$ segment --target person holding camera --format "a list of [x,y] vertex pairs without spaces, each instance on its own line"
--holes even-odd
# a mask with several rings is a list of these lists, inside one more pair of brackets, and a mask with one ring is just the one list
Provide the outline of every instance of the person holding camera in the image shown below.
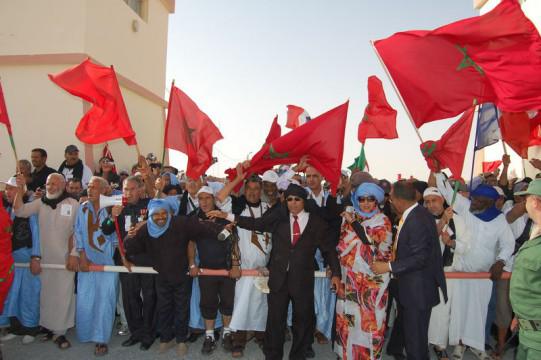
[[[235,292],[235,279],[240,278],[240,260],[237,244],[229,233],[225,232],[217,236],[210,236],[191,242],[188,255],[191,276],[195,277],[199,275],[199,268],[220,270],[225,269],[229,271],[229,277],[219,276],[199,276],[199,285],[201,295],[199,304],[205,325],[205,338],[202,349],[202,353],[207,355],[212,353],[216,348],[215,329],[215,324],[218,308],[222,316],[223,326],[222,345],[226,351],[231,351],[233,346],[232,332],[229,326],[233,311]],[[213,190],[208,186],[202,186],[197,194],[199,209],[190,216],[209,222],[206,212],[217,209]],[[222,226],[230,223],[223,219],[212,220]],[[199,267],[195,264],[195,243],[199,257]]]

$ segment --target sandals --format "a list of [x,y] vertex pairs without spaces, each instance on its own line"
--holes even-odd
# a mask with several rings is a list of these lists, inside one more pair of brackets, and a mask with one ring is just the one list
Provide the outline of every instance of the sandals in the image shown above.
[[480,360],[492,360],[494,359],[490,356],[484,351],[483,351],[476,349],[470,347],[470,351]]
[[315,337],[318,343],[318,344],[322,345],[327,344],[329,343],[328,339],[320,332],[316,331],[315,333]]
[[452,359],[455,360],[462,360],[463,357],[466,350],[466,346],[458,344],[458,345],[455,346],[452,355]]
[[449,360],[449,356],[446,351],[445,349],[438,349],[438,348],[434,346],[434,351],[438,359],[439,360]]
[[45,342],[49,341],[53,339],[54,335],[51,331],[47,331],[40,339],[41,342]]
[[108,352],[108,346],[105,344],[96,344],[94,354],[95,356],[100,357],[106,355]]
[[231,354],[233,358],[239,358],[243,357],[243,355],[244,347],[239,345],[234,345],[232,349]]
[[71,347],[71,343],[68,341],[64,335],[59,335],[54,341],[54,342],[57,346],[59,349],[63,350],[67,349]]

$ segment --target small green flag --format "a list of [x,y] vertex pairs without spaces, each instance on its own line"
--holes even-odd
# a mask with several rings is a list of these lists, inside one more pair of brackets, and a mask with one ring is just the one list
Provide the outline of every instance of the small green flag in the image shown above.
[[351,170],[352,171],[355,169],[359,169],[360,171],[364,171],[366,167],[367,172],[368,170],[369,172],[369,167],[367,162],[366,159],[364,148],[364,144],[362,144],[362,146],[361,151],[359,156],[355,158],[354,163],[347,168]]

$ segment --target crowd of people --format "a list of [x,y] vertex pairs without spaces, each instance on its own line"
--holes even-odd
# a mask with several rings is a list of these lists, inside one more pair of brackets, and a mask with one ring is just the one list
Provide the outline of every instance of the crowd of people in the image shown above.
[[[74,144],[65,148],[65,160],[57,170],[46,166],[47,151],[33,148],[30,161],[20,159],[16,175],[6,180],[2,203],[12,218],[12,255],[15,262],[29,265],[16,268],[0,319],[2,343],[22,336],[22,344],[50,340],[62,351],[72,346],[65,333],[75,326],[78,341],[95,343],[94,355],[106,355],[117,315],[121,318],[118,334],[126,336],[122,347],[138,345],[145,352],[159,338],[159,354],[174,348],[180,358],[188,354],[188,345],[203,336],[202,353],[210,356],[220,344],[235,359],[243,356],[248,341],[255,340],[267,360],[283,359],[285,341],[292,341],[288,359],[314,358],[314,343],[329,344],[339,359],[380,359],[385,352],[397,359],[428,359],[430,351],[440,359],[460,360],[468,349],[480,360],[501,358],[520,327],[519,359],[541,359],[541,240],[541,180],[508,179],[509,156],[503,155],[503,171],[478,175],[470,182],[449,178],[443,172],[431,173],[427,180],[409,179],[392,183],[359,170],[343,171],[337,193],[332,195],[320,173],[304,158],[294,166],[282,166],[259,175],[243,173],[248,164],[237,164],[236,177],[230,181],[209,177],[190,179],[172,166],[163,166],[152,156],[140,157],[130,172],[116,170],[112,158],[102,157],[94,174],[79,158],[79,150]],[[445,273],[490,273],[490,278],[445,278]],[[122,265],[128,272],[96,271],[95,265]],[[110,206],[105,196],[122,195],[122,204]],[[133,271],[135,267],[153,267],[155,273]],[[49,268],[41,264],[61,264],[62,268]],[[531,164],[541,169],[541,161],[534,159]],[[501,275],[514,270],[512,280]]]

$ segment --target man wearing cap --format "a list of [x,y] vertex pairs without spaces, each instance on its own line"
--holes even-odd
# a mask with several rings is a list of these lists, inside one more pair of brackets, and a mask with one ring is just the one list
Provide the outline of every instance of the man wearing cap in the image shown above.
[[[455,220],[457,239],[454,243],[455,250],[453,264],[453,270],[464,272],[491,272],[491,280],[498,280],[501,276],[505,265],[510,262],[514,247],[514,237],[504,215],[494,205],[499,196],[498,192],[491,186],[483,184],[471,191],[471,201],[458,193],[452,207],[457,216]],[[484,359],[488,356],[485,351],[485,329],[488,307],[492,292],[493,282],[485,279],[473,279],[457,282],[453,288],[453,297],[451,305],[451,317],[449,333],[449,343],[455,346],[453,358],[461,359],[468,345],[477,357]],[[448,203],[452,203],[454,190],[444,174],[440,173],[435,173],[437,187]]]
[[[240,264],[237,245],[230,236],[220,241],[215,235],[200,239],[194,239],[189,248],[188,256],[191,276],[196,277],[199,273],[199,268],[220,270],[225,269],[230,272],[230,277],[216,276],[203,276],[198,278],[201,296],[199,305],[205,325],[205,338],[202,349],[202,354],[209,355],[216,349],[215,328],[216,318],[219,310],[222,316],[223,329],[222,344],[226,351],[231,351],[233,346],[232,331],[230,324],[233,311],[235,294],[235,279],[240,278]],[[199,208],[192,216],[196,217],[201,220],[209,220],[206,215],[209,211],[216,210],[218,205],[222,205],[222,210],[231,212],[231,204],[223,204],[215,201],[214,192],[209,186],[202,186],[197,193]],[[196,244],[200,264],[196,264],[194,243]],[[229,222],[222,219],[215,219],[218,224],[224,225]]]
[[[73,327],[75,315],[74,273],[78,268],[78,255],[73,242],[73,229],[79,204],[65,192],[65,179],[61,174],[52,173],[47,178],[45,195],[40,198],[29,203],[23,203],[24,189],[24,179],[20,174],[17,180],[19,190],[14,202],[15,216],[20,217],[30,217],[37,213],[39,224],[39,250],[41,259],[35,257],[32,261],[32,267],[40,273],[41,285],[39,324],[50,331],[45,335],[44,340],[53,340],[60,349],[67,349],[71,345],[65,336],[67,329]],[[56,269],[41,269],[40,262],[48,264],[66,264],[66,270]]]
[[293,340],[289,355],[289,359],[304,359],[313,340],[314,318],[314,258],[316,249],[320,250],[332,273],[331,285],[336,290],[340,285],[340,269],[334,243],[332,242],[329,227],[326,222],[313,212],[308,212],[305,208],[307,201],[307,194],[305,188],[291,183],[284,194],[287,205],[270,212],[259,218],[229,215],[221,212],[213,212],[209,215],[222,217],[237,221],[237,226],[250,230],[272,233],[273,245],[268,266],[269,278],[268,313],[264,344],[264,353],[267,360],[282,360],[288,304],[292,301],[293,311],[293,322],[292,326]]
[[[423,192],[424,207],[432,214],[437,225],[443,261],[443,265],[444,272],[451,271],[451,267],[453,260],[454,250],[451,246],[456,237],[453,217],[452,208],[444,209],[445,200],[437,188],[433,187],[429,187]],[[434,350],[439,360],[448,358],[446,351],[448,343],[449,330],[450,310],[451,289],[453,281],[446,281],[449,301],[444,300],[443,294],[440,289],[440,300],[439,304],[433,307],[430,319],[428,334],[429,344],[434,345]]]
[[46,165],[47,157],[47,153],[45,149],[40,148],[36,148],[31,150],[31,161],[34,168],[31,174],[32,180],[30,184],[28,184],[28,190],[35,192],[39,188],[44,188],[47,178],[51,173],[55,173],[57,171],[55,169],[51,168]]
[[82,180],[83,189],[86,189],[90,180],[92,176],[92,172],[90,168],[82,162],[82,161],[79,157],[79,149],[74,145],[70,145],[65,148],[65,161],[63,161],[58,170],[58,172],[65,176],[66,182],[72,178],[77,178]]
[[[256,342],[262,347],[267,316],[267,296],[255,287],[255,277],[242,277],[236,282],[235,293],[235,301],[230,326],[234,331],[232,357],[242,357],[247,340],[247,331],[254,331]],[[244,176],[243,172],[238,170],[236,179],[227,184],[217,195],[216,199],[222,203],[231,199],[232,205],[232,213],[236,215],[257,218],[263,216],[270,208],[269,204],[261,200],[262,188],[262,180],[256,175],[249,177],[244,183],[244,196],[229,196],[230,192],[241,182]],[[269,259],[272,246],[270,234],[238,228],[238,244],[242,261],[240,269],[260,269],[263,274]],[[276,181],[278,177],[272,170],[265,173],[268,182]],[[272,177],[272,173],[277,176]]]
[[530,237],[518,251],[516,256],[510,284],[510,300],[516,317],[513,321],[512,330],[519,328],[519,346],[517,354],[517,360],[532,360],[541,358],[541,241],[541,180],[534,180],[529,185],[527,190],[514,194],[519,196],[526,195],[526,207],[528,214],[535,224]]
[[[38,332],[39,316],[39,303],[41,282],[39,276],[40,249],[38,220],[35,214],[29,218],[19,217],[14,214],[13,206],[18,190],[17,182],[15,177],[11,177],[8,181],[4,182],[5,192],[4,204],[13,221],[12,230],[12,255],[15,262],[30,264],[30,268],[15,268],[14,278],[3,311],[0,316],[0,327],[10,326],[9,333],[1,338],[2,341],[10,340],[19,335],[23,335],[23,345],[33,342]],[[22,194],[25,203],[29,201],[28,194]]]
[[186,190],[182,195],[180,199],[180,215],[184,215],[184,216],[188,215],[197,210],[199,206],[197,197],[197,193],[202,186],[202,179],[200,178],[195,179],[187,178],[186,185]]

